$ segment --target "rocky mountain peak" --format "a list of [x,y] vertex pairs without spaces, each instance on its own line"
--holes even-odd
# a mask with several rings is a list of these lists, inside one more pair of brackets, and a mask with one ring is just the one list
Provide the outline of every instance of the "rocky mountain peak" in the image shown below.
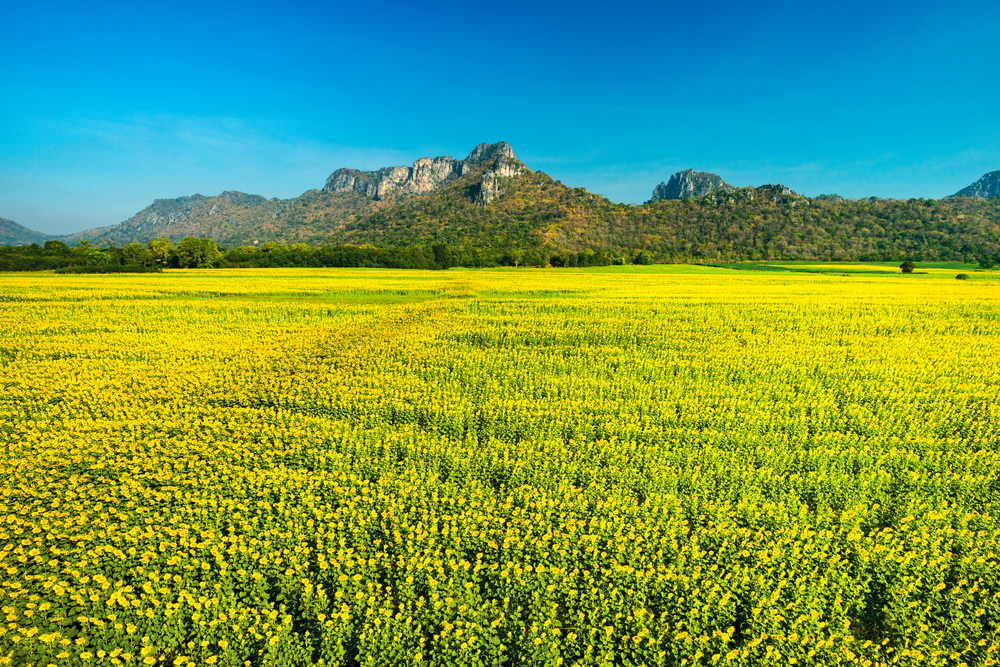
[[502,183],[500,179],[509,178],[524,173],[526,169],[516,158],[511,145],[502,141],[492,145],[482,144],[476,147],[465,161],[465,165],[487,165],[483,172],[479,190],[474,201],[480,205],[486,205],[503,195]]
[[734,191],[734,187],[724,182],[720,176],[706,172],[699,172],[692,169],[688,169],[673,174],[667,183],[662,182],[654,188],[650,202],[665,200],[672,200],[688,198],[701,198],[719,190]]
[[516,159],[512,146],[506,142],[502,141],[494,144],[481,143],[471,152],[464,162],[471,165],[477,165],[494,158],[505,158],[511,160]]
[[416,159],[411,167],[401,166],[385,167],[372,172],[346,168],[338,169],[328,178],[323,190],[327,192],[359,194],[371,200],[379,200],[402,195],[419,195],[429,193],[478,169],[483,169],[482,183],[476,198],[477,203],[486,204],[502,194],[497,179],[521,173],[524,168],[517,160],[509,143],[503,141],[493,144],[480,143],[465,160],[457,160],[449,156],[427,157]]
[[994,171],[986,174],[973,184],[959,191],[951,196],[956,196],[980,198],[991,198],[1000,195],[1000,171]]

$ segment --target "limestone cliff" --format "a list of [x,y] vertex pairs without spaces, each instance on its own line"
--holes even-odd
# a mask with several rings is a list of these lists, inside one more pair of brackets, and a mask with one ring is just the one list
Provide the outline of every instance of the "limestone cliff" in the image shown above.
[[957,192],[953,196],[969,197],[989,199],[993,197],[1000,196],[1000,171],[995,171],[986,174],[975,183]]
[[667,183],[662,182],[654,188],[650,202],[665,200],[672,200],[688,198],[700,198],[720,190],[732,191],[736,188],[724,182],[720,176],[706,172],[698,172],[692,169],[688,169],[672,175]]
[[385,167],[372,172],[346,168],[338,169],[329,176],[323,190],[332,193],[355,193],[377,201],[400,196],[426,194],[467,175],[478,171],[482,174],[476,202],[485,205],[502,195],[501,179],[521,173],[526,169],[515,157],[512,147],[506,141],[493,144],[480,144],[463,161],[447,156],[418,158],[411,167],[401,166]]

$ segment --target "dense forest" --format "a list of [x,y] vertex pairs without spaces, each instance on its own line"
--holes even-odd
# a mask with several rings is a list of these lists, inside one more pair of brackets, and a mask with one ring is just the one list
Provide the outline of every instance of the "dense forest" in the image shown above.
[[435,244],[429,247],[418,246],[379,248],[370,245],[310,246],[306,244],[283,244],[268,242],[258,247],[244,245],[231,250],[218,246],[213,239],[187,237],[175,245],[166,238],[157,239],[146,244],[132,243],[119,248],[113,245],[99,250],[84,240],[71,247],[58,240],[47,241],[44,245],[0,246],[0,271],[30,271],[53,270],[57,273],[94,273],[153,272],[168,268],[345,267],[424,269],[445,269],[458,266],[479,268],[501,266],[590,266],[632,263],[652,264],[652,255],[643,251],[629,257],[585,250],[579,253],[565,252],[552,255],[521,251],[514,248],[501,251],[454,251],[446,244]]
[[898,200],[873,198],[846,201],[837,197],[806,198],[778,186],[744,188],[699,199],[657,201],[640,206],[615,204],[580,188],[568,188],[539,171],[508,180],[505,196],[486,207],[475,206],[460,182],[425,197],[362,215],[330,238],[339,242],[369,242],[378,245],[447,243],[455,248],[519,248],[528,253],[578,252],[587,249],[630,257],[644,250],[660,262],[723,262],[757,260],[851,260],[984,261],[1000,253],[1000,199],[959,198]]

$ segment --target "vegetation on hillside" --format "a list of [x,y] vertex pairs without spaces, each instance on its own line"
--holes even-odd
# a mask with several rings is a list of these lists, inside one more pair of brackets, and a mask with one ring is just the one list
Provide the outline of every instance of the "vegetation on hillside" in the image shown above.
[[[743,188],[695,199],[654,201],[640,206],[617,204],[579,188],[569,188],[545,174],[525,169],[521,175],[500,179],[504,194],[484,207],[476,203],[483,171],[474,171],[432,193],[371,200],[359,194],[311,190],[292,200],[274,200],[229,191],[212,198],[198,196],[158,201],[121,225],[93,231],[88,238],[95,247],[120,246],[164,237],[176,243],[189,236],[209,238],[228,248],[272,243],[317,246],[369,245],[384,248],[448,246],[466,265],[485,266],[513,259],[512,264],[546,265],[552,257],[588,251],[631,262],[640,252],[659,262],[721,263],[759,260],[1000,262],[1000,198],[880,199],[845,200],[837,196],[803,197],[778,186]],[[88,234],[83,233],[62,239],[72,244]]]
[[0,245],[19,245],[37,243],[42,243],[51,238],[49,235],[33,231],[11,220],[0,217]]
[[659,201],[641,206],[618,205],[579,188],[567,188],[539,171],[509,180],[506,195],[485,208],[474,206],[461,182],[423,198],[361,216],[330,237],[339,241],[403,244],[445,242],[459,248],[502,248],[512,246],[542,254],[593,249],[630,257],[644,249],[659,261],[719,262],[775,259],[844,261],[853,260],[984,261],[1000,253],[1000,199],[888,200],[828,201],[778,193],[777,189],[755,188],[694,200]]
[[[940,200],[843,199],[831,197],[809,198],[783,192],[777,187],[745,188],[699,199],[657,201],[641,206],[615,204],[580,188],[568,188],[540,171],[504,180],[505,195],[485,207],[474,204],[476,179],[466,177],[434,193],[376,207],[355,214],[324,236],[324,242],[394,246],[446,244],[459,251],[472,250],[499,252],[515,249],[541,257],[589,249],[628,258],[643,250],[660,262],[724,262],[758,260],[891,261],[908,259],[918,261],[989,261],[1000,253],[1000,197],[989,200],[957,197]],[[296,209],[295,226],[313,229],[328,204],[321,192]]]
[[700,200],[660,202],[627,211],[632,230],[645,236],[647,247],[663,258],[717,261],[763,260],[767,259],[885,261],[909,259],[920,261],[981,261],[1000,252],[1000,199],[982,200],[965,198],[892,200],[876,198],[831,202],[790,195],[763,197],[758,195],[753,201],[747,199],[743,190],[732,197],[707,198]]

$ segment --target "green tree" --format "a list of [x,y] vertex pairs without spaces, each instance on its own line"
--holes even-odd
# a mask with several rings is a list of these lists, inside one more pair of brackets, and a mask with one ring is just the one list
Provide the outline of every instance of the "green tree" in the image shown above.
[[174,251],[178,267],[183,268],[209,268],[217,266],[222,262],[223,256],[213,239],[202,239],[192,236],[188,236],[181,240]]
[[279,243],[271,241],[273,242],[266,242],[260,246],[260,251],[263,253],[285,253],[289,251],[289,248],[287,244]]
[[50,240],[45,242],[44,249],[47,254],[62,255],[66,255],[70,253],[69,247],[61,241],[55,240]]
[[152,253],[140,243],[134,242],[125,245],[121,250],[122,257],[125,265],[149,265],[153,259]]
[[914,262],[910,261],[905,261],[899,266],[903,273],[908,274],[914,273],[915,266]]
[[436,267],[440,269],[448,269],[457,264],[455,257],[448,245],[442,243],[432,245],[432,251],[434,254]]
[[635,265],[649,265],[653,264],[653,257],[647,250],[642,250],[637,252],[632,262]]
[[162,237],[149,242],[147,247],[155,264],[162,266],[167,266],[170,262],[173,250],[173,245],[171,241]]
[[501,265],[519,267],[523,261],[525,252],[519,248],[509,246],[499,261]]

